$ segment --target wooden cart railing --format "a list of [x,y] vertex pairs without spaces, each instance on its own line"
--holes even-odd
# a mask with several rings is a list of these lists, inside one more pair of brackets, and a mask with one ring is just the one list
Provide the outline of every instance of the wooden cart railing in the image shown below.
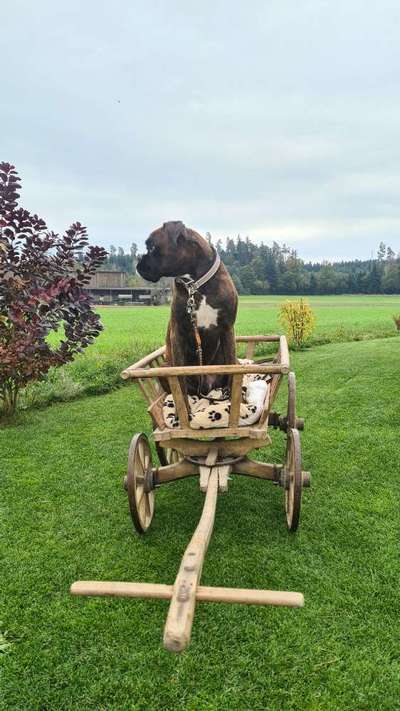
[[[283,375],[289,373],[289,353],[286,337],[277,335],[238,336],[236,342],[246,344],[246,358],[251,359],[256,345],[260,343],[275,343],[279,346],[276,355],[272,358],[251,364],[188,366],[165,366],[165,346],[158,349],[124,370],[121,376],[125,379],[134,379],[138,384],[148,404],[148,410],[155,424],[154,437],[156,441],[172,438],[192,438],[196,439],[213,438],[220,436],[233,436],[250,437],[254,439],[265,437],[266,423],[271,405],[274,401]],[[181,387],[181,377],[212,375],[230,375],[232,379],[231,398],[231,407],[228,427],[203,430],[194,429],[190,426],[188,402]],[[253,426],[239,426],[243,376],[251,373],[272,376],[267,400],[264,405],[264,409],[259,421]],[[165,394],[159,383],[159,378],[167,379],[173,397],[180,426],[173,429],[167,428],[164,421],[162,408]]]

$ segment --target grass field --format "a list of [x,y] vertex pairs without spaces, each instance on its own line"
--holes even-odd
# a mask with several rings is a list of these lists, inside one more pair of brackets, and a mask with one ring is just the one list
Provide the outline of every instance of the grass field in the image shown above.
[[[98,309],[105,329],[94,344],[73,363],[61,370],[52,370],[46,382],[29,388],[22,400],[22,406],[39,405],[59,400],[69,400],[84,394],[99,394],[121,385],[120,373],[122,369],[164,342],[169,313],[169,307],[103,307]],[[391,315],[400,312],[400,296],[346,296],[309,297],[316,316],[316,328],[309,345],[388,337],[397,335]],[[282,332],[282,327],[278,322],[279,304],[287,298],[283,296],[259,297],[241,297],[236,327],[237,334],[248,335],[259,333]]]
[[[248,709],[295,710],[399,709],[400,690],[398,510],[399,498],[399,338],[332,343],[291,354],[299,389],[299,413],[307,419],[302,439],[305,468],[312,469],[312,489],[306,490],[299,533],[289,536],[285,527],[282,491],[265,482],[234,477],[228,494],[220,497],[214,534],[203,571],[203,584],[295,590],[305,592],[306,606],[298,610],[203,604],[197,610],[190,649],[178,657],[162,650],[162,629],[167,608],[166,602],[71,598],[67,592],[72,581],[80,578],[172,582],[183,551],[201,511],[202,497],[194,479],[163,487],[156,493],[156,513],[152,527],[144,540],[133,534],[125,493],[121,485],[130,438],[135,431],[151,431],[139,393],[130,385],[105,394],[20,413],[15,423],[0,431],[2,457],[1,498],[3,508],[0,659],[1,671],[1,710],[116,709]],[[167,315],[166,309],[103,310],[106,329],[88,358],[128,350],[134,341],[144,351],[160,342]],[[318,299],[319,334],[337,328],[335,312],[350,331],[357,328],[359,336],[379,330],[396,307],[397,298],[373,299],[367,301],[332,299]],[[276,330],[275,307],[261,308],[259,300],[248,298],[241,305],[238,333]],[[281,460],[284,443],[283,433],[273,433],[274,446],[260,453],[265,460]],[[135,336],[125,334],[129,323]]]
[[[366,338],[386,337],[396,333],[391,316],[400,311],[400,296],[356,296],[310,297],[309,301],[316,315],[316,329],[310,344],[317,344],[334,341],[350,341],[361,337]],[[151,308],[102,307],[98,309],[104,325],[104,331],[91,349],[92,355],[96,352],[100,355],[104,356],[117,350],[124,354],[133,352],[144,352],[164,341],[170,306]],[[236,325],[237,333],[250,335],[258,333],[260,329],[264,332],[282,332],[282,327],[278,321],[279,304],[286,299],[295,299],[295,297],[283,297],[279,296],[261,297],[241,297]]]

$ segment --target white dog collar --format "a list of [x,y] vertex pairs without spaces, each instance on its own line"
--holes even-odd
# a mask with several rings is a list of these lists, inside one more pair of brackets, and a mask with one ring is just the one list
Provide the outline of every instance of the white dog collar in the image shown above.
[[209,270],[202,276],[196,281],[194,281],[189,277],[179,277],[175,278],[175,282],[184,286],[191,297],[197,291],[205,284],[212,279],[218,270],[221,264],[221,260],[217,252],[214,249],[215,253],[215,260]]
[[194,282],[193,287],[197,290],[211,279],[215,275],[218,270],[220,266],[221,262],[219,255],[216,252],[216,258],[213,264],[209,270],[201,277],[196,281]]

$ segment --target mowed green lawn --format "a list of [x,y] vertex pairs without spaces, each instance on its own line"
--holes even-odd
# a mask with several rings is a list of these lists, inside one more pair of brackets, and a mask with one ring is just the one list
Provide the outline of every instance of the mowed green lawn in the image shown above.
[[[15,423],[0,431],[2,457],[1,498],[3,508],[1,606],[2,631],[10,646],[3,651],[0,709],[217,709],[398,709],[400,696],[399,579],[399,435],[399,337],[318,346],[291,356],[298,382],[299,414],[307,419],[302,439],[305,468],[312,470],[312,488],[305,491],[300,529],[294,536],[286,533],[282,491],[267,482],[234,477],[228,493],[219,498],[215,530],[203,571],[203,584],[304,591],[306,603],[302,610],[204,604],[198,606],[190,648],[183,655],[173,656],[162,649],[162,631],[168,604],[162,601],[148,601],[72,598],[67,591],[75,579],[130,580],[173,583],[182,553],[201,514],[202,496],[194,479],[164,486],[156,494],[156,512],[151,531],[142,539],[133,532],[122,482],[130,438],[135,431],[151,431],[142,400],[133,386],[21,414]],[[118,348],[129,327],[139,343],[158,345],[165,325],[167,309],[103,309],[106,329],[95,348]],[[381,328],[381,316],[388,321],[399,300],[393,297],[366,300],[353,309],[328,298],[316,307],[320,323],[335,325],[339,312],[350,328]],[[242,302],[237,332],[246,333],[276,330],[276,311],[253,297]],[[285,435],[273,431],[273,446],[258,453],[265,461],[281,461]]]
[[[316,343],[329,341],[346,341],[361,337],[366,338],[387,336],[395,334],[395,327],[392,318],[393,314],[400,313],[400,296],[362,296],[347,295],[343,296],[320,296],[307,298],[314,311],[316,318],[316,328],[312,341]],[[145,350],[158,345],[164,341],[170,306],[161,307],[101,307],[97,309],[101,316],[104,326],[104,330],[90,351],[92,355],[96,353],[104,355],[117,350],[123,352]],[[283,332],[278,320],[279,305],[286,300],[298,300],[296,296],[251,296],[240,298],[236,329],[237,334],[255,335],[260,332],[264,333]]]

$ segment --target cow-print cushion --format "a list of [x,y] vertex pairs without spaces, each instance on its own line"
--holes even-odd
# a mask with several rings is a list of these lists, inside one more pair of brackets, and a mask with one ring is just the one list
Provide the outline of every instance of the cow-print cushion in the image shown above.
[[[189,416],[190,426],[195,429],[208,429],[218,427],[228,427],[231,404],[229,398],[229,393],[220,388],[211,391],[206,397],[192,396],[188,397],[190,411]],[[248,374],[243,376],[242,401],[240,408],[239,426],[244,426],[253,424],[258,421],[264,408],[269,389],[270,375]],[[179,428],[179,420],[176,414],[173,396],[170,394],[165,397],[163,408],[163,415],[166,426],[170,428]],[[252,361],[240,361],[247,364]]]

